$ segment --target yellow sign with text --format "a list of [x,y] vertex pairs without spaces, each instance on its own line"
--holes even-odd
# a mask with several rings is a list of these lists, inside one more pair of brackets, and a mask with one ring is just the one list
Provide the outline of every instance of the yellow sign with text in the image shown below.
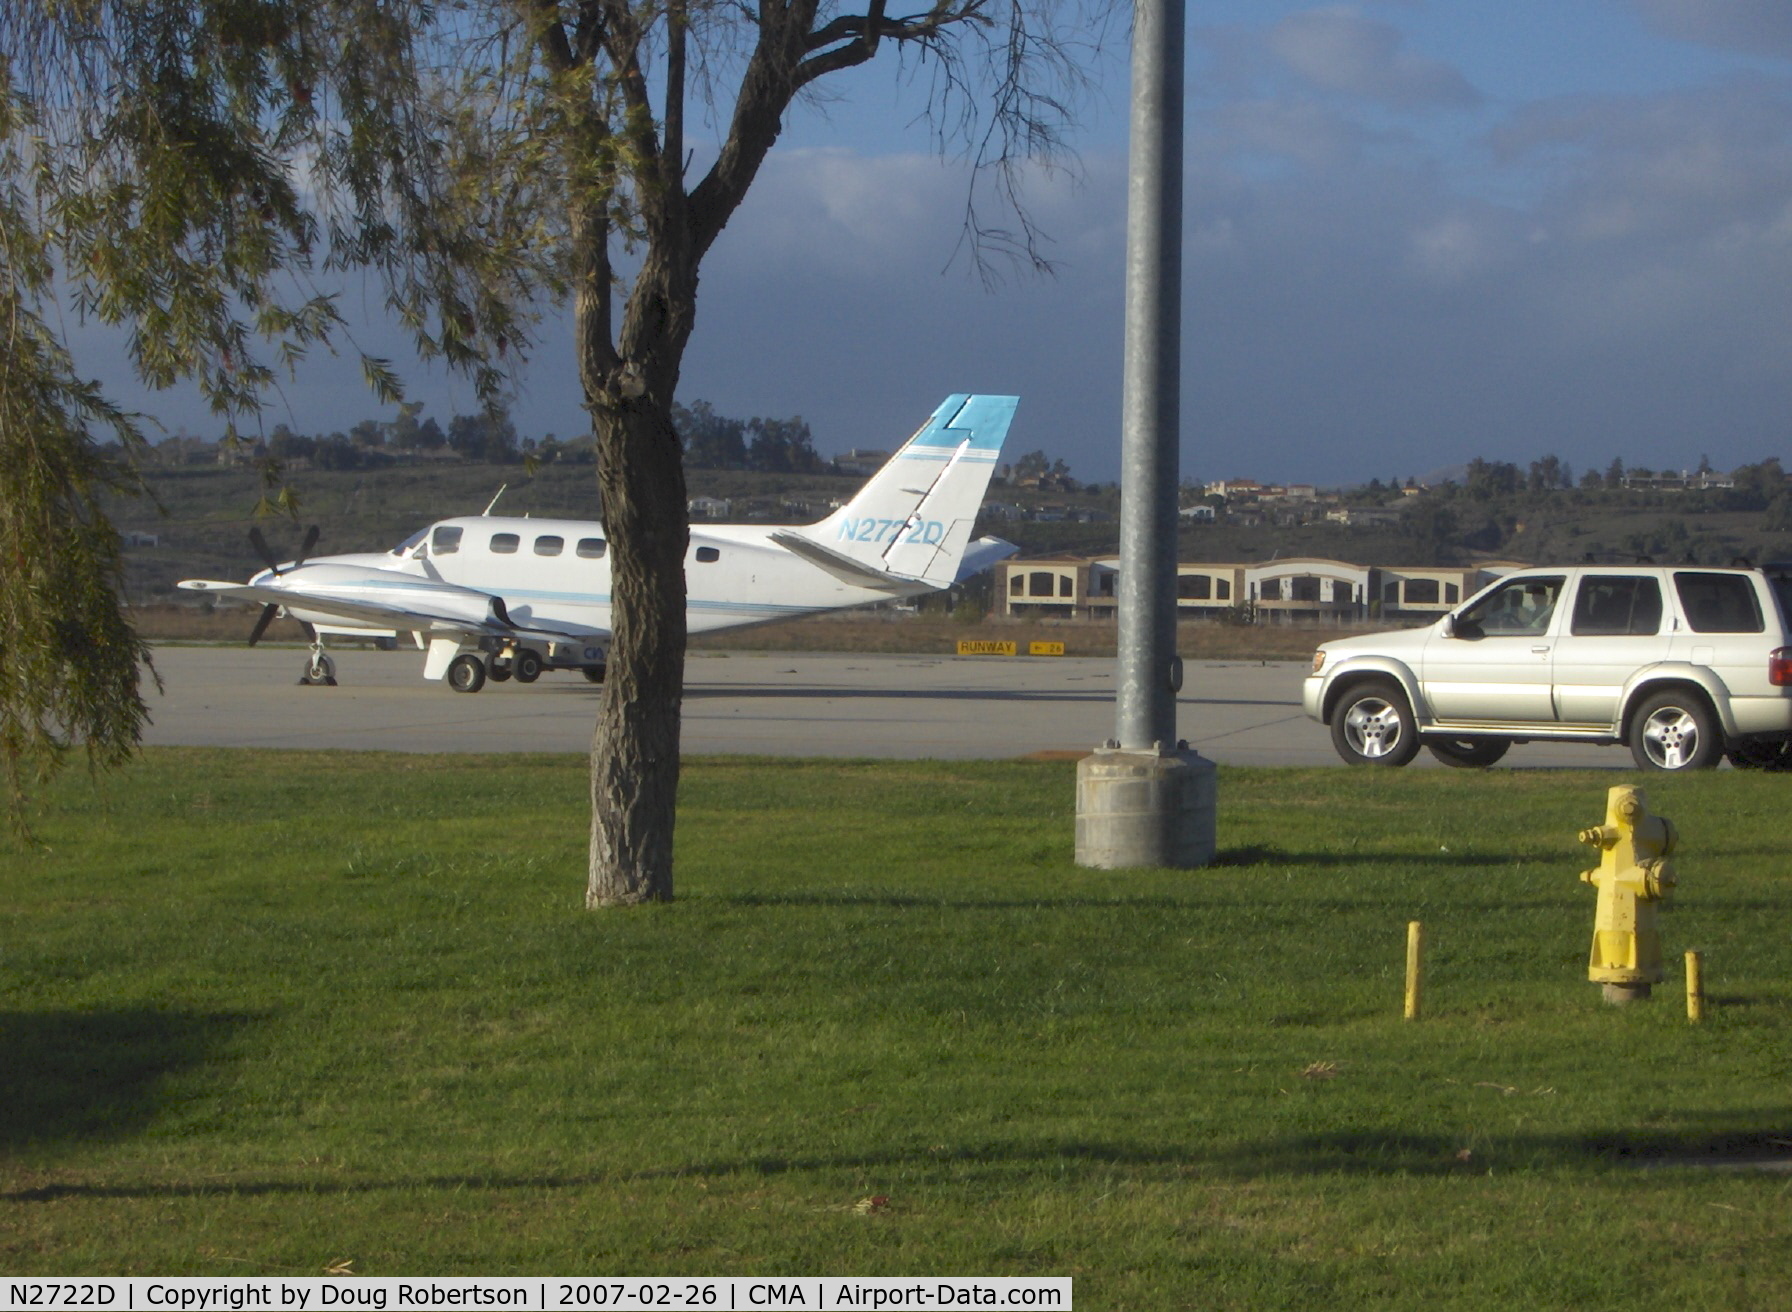
[[1029,643],[1028,654],[1032,656],[1065,656],[1065,644],[1060,641],[1034,641]]
[[957,644],[957,654],[963,656],[984,655],[1013,656],[1017,654],[1017,643],[1010,640],[959,640]]

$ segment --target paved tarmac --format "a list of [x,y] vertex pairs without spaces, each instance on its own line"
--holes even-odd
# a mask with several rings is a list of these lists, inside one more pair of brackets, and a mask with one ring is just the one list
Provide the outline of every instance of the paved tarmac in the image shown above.
[[[1003,758],[1089,750],[1115,734],[1115,668],[1112,659],[857,655],[814,653],[703,653],[688,657],[683,712],[683,747],[687,753],[893,758]],[[421,678],[421,652],[335,649],[339,687],[298,686],[302,649],[267,647],[162,647],[153,656],[165,690],[147,695],[151,716],[145,744],[431,752],[588,751],[600,690],[575,673],[549,673],[533,685],[488,683],[478,694],[458,694]],[[1341,765],[1323,727],[1304,718],[1299,699],[1305,662],[1190,662],[1176,720],[1181,735],[1206,757],[1231,765]],[[1530,745],[1513,749],[1506,762],[1514,766],[1630,768],[1627,750],[1571,745]]]

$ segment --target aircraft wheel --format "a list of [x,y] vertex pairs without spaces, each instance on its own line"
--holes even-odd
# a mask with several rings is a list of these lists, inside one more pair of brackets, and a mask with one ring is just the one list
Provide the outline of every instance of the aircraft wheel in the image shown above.
[[529,648],[520,648],[511,662],[511,671],[519,683],[528,684],[535,682],[540,676],[544,668],[542,659],[538,653]]
[[489,667],[488,673],[493,682],[500,683],[507,681],[512,677],[513,671],[512,666],[508,663],[500,663],[494,660]]
[[582,673],[589,683],[601,685],[604,681],[606,673],[606,665],[602,664],[582,666]]
[[452,689],[458,692],[471,693],[479,691],[486,681],[487,671],[484,662],[476,655],[468,653],[456,657],[450,664],[447,674],[447,681]]
[[319,653],[309,660],[299,682],[301,686],[337,686],[333,659],[323,653]]

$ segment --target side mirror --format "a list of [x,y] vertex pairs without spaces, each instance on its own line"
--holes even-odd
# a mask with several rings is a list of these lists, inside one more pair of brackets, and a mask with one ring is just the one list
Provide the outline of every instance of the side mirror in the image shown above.
[[1456,617],[1452,614],[1447,614],[1440,622],[1439,627],[1441,636],[1445,638],[1452,638],[1456,636]]

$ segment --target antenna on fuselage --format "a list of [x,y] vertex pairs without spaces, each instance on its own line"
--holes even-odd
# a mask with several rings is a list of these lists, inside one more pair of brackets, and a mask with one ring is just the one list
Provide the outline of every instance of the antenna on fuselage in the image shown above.
[[482,517],[489,516],[500,498],[507,489],[508,483],[502,484],[490,502],[482,513]]

